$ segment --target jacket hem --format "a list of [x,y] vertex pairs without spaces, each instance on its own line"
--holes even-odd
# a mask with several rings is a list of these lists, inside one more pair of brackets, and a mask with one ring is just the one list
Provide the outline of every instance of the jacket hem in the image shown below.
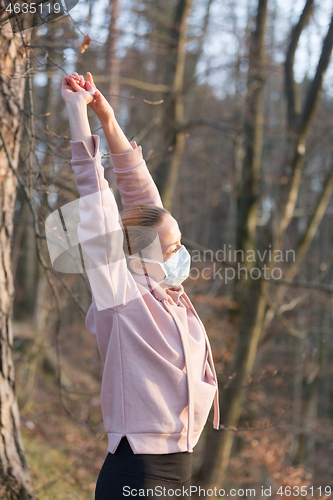
[[[131,448],[134,454],[163,454],[183,452],[193,452],[193,447],[188,449],[187,440],[187,432],[179,433],[147,433],[128,433],[124,434],[116,433],[107,433],[108,441],[108,447],[107,451],[114,455],[122,437],[126,435]],[[194,432],[192,438],[193,446],[197,443],[201,432]]]

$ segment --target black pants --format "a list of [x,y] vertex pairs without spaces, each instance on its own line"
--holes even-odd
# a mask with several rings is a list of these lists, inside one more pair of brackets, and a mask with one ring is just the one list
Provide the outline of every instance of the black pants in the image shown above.
[[[167,454],[134,454],[125,436],[120,442],[114,454],[108,453],[98,477],[95,492],[95,500],[118,500],[127,498],[131,499],[135,496],[142,498],[161,499],[166,500],[171,499],[188,498],[190,490],[192,469],[192,452],[182,452]],[[188,493],[183,493],[186,488]]]

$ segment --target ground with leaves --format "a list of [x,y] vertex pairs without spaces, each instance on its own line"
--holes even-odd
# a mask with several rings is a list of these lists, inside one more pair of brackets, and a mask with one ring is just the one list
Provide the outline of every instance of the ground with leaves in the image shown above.
[[[100,388],[102,373],[102,365],[95,340],[86,329],[82,321],[61,330],[61,372],[63,389],[61,402],[57,379],[57,361],[55,344],[49,333],[36,338],[28,324],[14,323],[14,352],[23,439],[35,493],[38,500],[92,500],[98,474],[107,453],[107,440],[104,430],[100,405]],[[277,500],[287,498],[307,498],[312,500],[322,498],[318,490],[308,496],[290,495],[285,487],[306,487],[331,486],[331,465],[333,458],[333,450],[325,444],[333,434],[329,421],[317,420],[316,433],[316,445],[310,453],[307,464],[292,464],[290,459],[292,450],[295,444],[292,421],[292,391],[294,364],[291,350],[283,339],[266,343],[261,349],[253,376],[249,381],[249,388],[234,446],[225,489],[254,488],[257,494],[255,498],[261,498],[261,486],[268,488],[272,486],[272,499]],[[187,289],[194,304],[205,324],[211,340],[217,370],[221,376],[220,395],[228,381],[229,374],[227,368],[237,337],[237,328],[225,319],[236,305],[224,296],[210,294],[210,284],[192,280]],[[211,415],[204,433],[194,451],[195,470],[199,463],[204,445],[205,435],[212,423]],[[282,485],[284,494],[280,495],[275,491]]]
[[[94,363],[99,361],[96,343],[89,333],[73,327],[67,331],[61,330],[63,395],[68,412],[61,403],[56,374],[56,359],[54,347],[43,343],[38,353],[31,360],[32,341],[25,325],[16,324],[14,330],[16,335],[15,350],[18,395],[21,412],[21,428],[33,486],[38,500],[92,500],[97,477],[107,452],[107,440],[102,423],[99,392],[100,388],[99,374]],[[86,423],[91,429],[74,420],[75,418]]]

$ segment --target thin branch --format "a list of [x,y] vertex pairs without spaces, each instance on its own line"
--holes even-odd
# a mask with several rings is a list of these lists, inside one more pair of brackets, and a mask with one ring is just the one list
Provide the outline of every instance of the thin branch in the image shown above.
[[279,308],[277,304],[273,301],[267,292],[266,292],[265,296],[267,304],[269,304],[269,307],[273,309],[275,313],[275,316],[277,319],[282,325],[287,333],[301,340],[304,340],[308,334],[308,331],[300,331],[294,328],[288,320],[289,319],[285,318],[281,312],[279,312]]
[[12,171],[17,179],[19,184],[23,191],[27,201],[29,207],[33,216],[33,224],[35,229],[35,233],[37,238],[37,255],[42,267],[46,270],[48,282],[55,297],[57,291],[50,275],[50,273],[56,276],[60,281],[63,286],[77,305],[82,312],[86,314],[87,310],[86,309],[73,292],[72,292],[67,284],[60,274],[52,267],[47,265],[38,242],[42,239],[47,239],[38,230],[38,220],[39,218],[38,213],[28,189],[26,185],[13,165],[10,157],[6,141],[4,137],[0,127],[0,138],[2,141],[9,166]]
[[[220,430],[230,431],[235,432],[254,431],[258,431],[265,430],[272,428],[277,427],[277,423],[281,421],[289,410],[293,407],[292,406],[291,404],[288,409],[285,412],[282,408],[283,415],[280,418],[276,420],[276,422],[268,426],[264,425],[266,426],[260,428],[250,427],[243,428],[227,427],[221,424],[220,425]],[[207,422],[212,422],[209,418]]]
[[315,112],[319,100],[322,96],[322,87],[323,79],[329,64],[333,46],[333,16],[332,16],[329,28],[323,44],[322,50],[315,75],[312,81],[308,91],[300,123],[301,123],[301,128],[300,132],[302,136],[306,134],[312,117]]
[[314,3],[314,0],[307,0],[306,4],[297,24],[293,28],[285,62],[285,89],[288,106],[288,122],[290,127],[293,125],[296,115],[299,115],[301,111],[300,96],[294,78],[294,62],[295,54],[301,34],[303,30],[309,22],[311,17]]
[[333,286],[319,282],[299,281],[293,281],[293,282],[282,280],[283,279],[278,280],[268,279],[275,285],[283,285],[291,287],[307,288],[311,289],[315,289],[324,292],[329,293],[333,293]]
[[189,130],[192,128],[199,126],[205,126],[210,127],[223,132],[230,132],[234,131],[234,124],[230,124],[230,125],[217,122],[207,119],[195,119],[197,120],[192,120],[188,122],[181,125],[180,130],[185,131]]
[[[111,82],[120,84],[121,85],[126,85],[151,92],[159,92],[168,94],[171,92],[171,88],[167,85],[161,84],[155,84],[142,81],[133,78],[127,77],[111,78],[107,76],[103,75],[96,75],[93,80],[97,83]],[[42,73],[47,76],[52,76],[56,74],[52,71]]]
[[[260,274],[259,279],[261,280],[268,281],[272,283],[277,286],[281,286],[284,285],[290,287],[299,287],[303,288],[316,289],[328,293],[333,293],[333,286],[325,284],[320,282],[298,281],[299,282],[283,280],[283,279],[266,278]],[[211,262],[217,262],[223,266],[230,267],[237,269],[237,263],[233,263],[228,261],[217,259],[214,255],[214,251],[190,239],[183,237],[182,242],[190,249],[198,251],[202,254],[209,253],[211,257]]]
[[40,68],[34,67],[32,68],[30,68],[27,70],[22,74],[16,76],[12,76],[8,75],[2,71],[0,69],[0,73],[4,75],[6,77],[10,79],[16,79],[21,78],[25,76],[32,71],[39,69]]
[[298,269],[304,258],[311,244],[326,211],[333,191],[333,166],[331,172],[327,177],[322,191],[317,202],[316,208],[304,233],[297,245],[297,249],[295,259],[288,270],[286,277],[286,281],[291,281],[297,273]]

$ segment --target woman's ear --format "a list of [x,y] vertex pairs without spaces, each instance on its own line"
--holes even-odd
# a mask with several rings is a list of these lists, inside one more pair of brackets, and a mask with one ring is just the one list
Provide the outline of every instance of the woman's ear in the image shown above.
[[134,259],[130,259],[129,262],[130,268],[131,266],[132,271],[140,275],[142,275],[144,274],[143,263],[138,260]]

